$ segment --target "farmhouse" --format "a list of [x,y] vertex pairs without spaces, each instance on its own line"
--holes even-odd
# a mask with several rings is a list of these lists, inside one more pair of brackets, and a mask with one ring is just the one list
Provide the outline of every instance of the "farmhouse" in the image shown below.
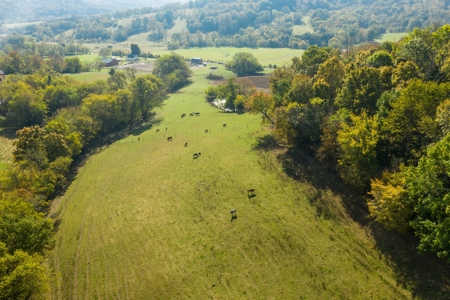
[[118,65],[119,61],[118,60],[114,58],[109,58],[111,59],[103,59],[102,62],[106,64],[105,65],[106,67],[110,67],[113,66]]
[[192,59],[191,57],[191,66],[199,65],[203,65],[203,63],[202,58],[197,58],[193,57]]
[[137,62],[139,58],[138,57],[136,54],[128,54],[126,57],[126,61],[129,62]]
[[5,75],[3,71],[1,69],[0,72],[0,82],[4,80],[5,80]]

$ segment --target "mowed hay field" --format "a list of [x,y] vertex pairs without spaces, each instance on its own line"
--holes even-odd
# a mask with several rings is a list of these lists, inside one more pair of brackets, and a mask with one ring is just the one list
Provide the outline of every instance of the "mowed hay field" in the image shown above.
[[[211,107],[204,99],[204,91],[208,85],[206,78],[209,68],[197,68],[194,75],[194,83],[168,98],[157,112],[153,124],[93,154],[79,170],[76,178],[63,196],[54,201],[52,213],[58,224],[55,250],[49,260],[56,272],[52,299],[356,299],[406,299],[411,297],[411,286],[400,283],[395,265],[379,250],[373,237],[347,215],[340,197],[327,190],[320,191],[305,182],[295,181],[284,174],[276,155],[283,153],[282,149],[267,151],[254,149],[260,140],[268,140],[268,129],[261,126],[260,116],[227,114]],[[333,209],[327,214],[320,214],[311,202],[320,202]],[[255,197],[247,197],[248,188],[256,188]],[[231,219],[231,209],[237,209],[237,218]],[[189,112],[200,111],[200,116],[190,117]],[[193,160],[193,153],[201,152],[201,156]],[[169,136],[174,138],[170,143],[165,139]],[[189,114],[184,119],[179,116],[184,113]]]

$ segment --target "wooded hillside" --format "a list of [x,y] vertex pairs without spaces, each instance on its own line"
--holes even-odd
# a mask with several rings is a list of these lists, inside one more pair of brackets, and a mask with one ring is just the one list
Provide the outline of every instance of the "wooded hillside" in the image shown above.
[[[182,4],[173,4],[158,8],[132,8],[112,13],[100,14],[114,9],[119,2],[104,4],[98,0],[93,8],[91,4],[73,7],[71,3],[54,5],[46,4],[45,8],[37,7],[32,3],[26,8],[32,11],[41,11],[43,17],[54,15],[63,16],[68,11],[79,16],[27,27],[23,32],[41,40],[60,40],[66,38],[72,38],[89,42],[108,41],[122,42],[135,35],[147,33],[147,40],[154,42],[164,42],[171,49],[193,47],[224,46],[247,47],[266,47],[275,48],[284,47],[305,49],[311,45],[328,46],[347,49],[357,44],[373,41],[376,37],[384,33],[405,32],[417,27],[426,27],[432,25],[441,25],[450,21],[449,1],[337,1],[270,1],[264,0],[254,1],[240,0],[234,1],[200,0]],[[22,11],[15,3],[4,7],[12,13]],[[168,31],[174,28],[176,21],[178,30],[169,35]],[[86,19],[80,15],[99,14]],[[7,18],[9,13],[3,13],[3,18]]]

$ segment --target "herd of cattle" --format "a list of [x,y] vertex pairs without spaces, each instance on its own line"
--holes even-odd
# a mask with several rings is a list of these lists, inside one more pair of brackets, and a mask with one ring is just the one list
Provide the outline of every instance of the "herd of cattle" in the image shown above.
[[[200,116],[200,113],[198,112],[193,112],[189,114],[191,117],[194,116]],[[186,115],[184,112],[181,116],[181,118],[187,117],[186,116]]]
[[[200,116],[200,112],[193,112],[188,115],[192,116]],[[197,152],[199,153],[194,153],[193,156],[194,159],[198,158],[201,154],[201,152]],[[168,138],[167,136],[167,141],[172,141],[174,137],[170,136]],[[181,116],[181,118],[187,117],[186,116],[186,114],[184,112]],[[188,146],[188,142],[187,141],[184,145],[184,147],[186,147]],[[156,133],[160,132],[160,129],[156,129]],[[206,128],[205,133],[209,133],[209,130],[207,129]],[[226,124],[223,124],[223,127],[226,127]],[[166,129],[167,131],[167,128]]]
[[[247,190],[247,194],[250,198],[251,197],[255,196],[255,189],[253,188]],[[232,210],[230,212],[232,216],[232,220],[237,218],[236,211],[236,209]],[[201,156],[201,152],[199,152],[193,154],[193,159],[196,159],[200,157]],[[193,112],[189,114],[191,117],[194,116],[200,116],[200,112]],[[173,140],[172,136],[168,136],[170,137],[167,137],[167,141],[171,141]],[[181,118],[187,117],[186,116],[186,114],[184,112],[181,116]],[[184,147],[188,147],[188,142],[185,142]],[[209,133],[209,130],[207,129],[206,128],[205,133]],[[161,131],[158,129],[156,129],[157,134],[159,132]],[[226,124],[221,125],[226,128],[227,124]]]

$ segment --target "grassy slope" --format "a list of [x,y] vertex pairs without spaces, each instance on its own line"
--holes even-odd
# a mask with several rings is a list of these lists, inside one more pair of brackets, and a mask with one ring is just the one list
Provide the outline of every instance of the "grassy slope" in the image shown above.
[[11,23],[3,24],[2,26],[6,27],[4,28],[9,28],[11,29],[25,27],[31,25],[35,25],[43,23],[41,22],[26,22],[24,23]]
[[232,57],[235,53],[242,52],[247,52],[254,55],[262,65],[275,64],[279,66],[282,66],[290,63],[290,59],[295,56],[301,56],[304,52],[303,50],[299,50],[284,48],[275,49],[265,48],[244,48],[222,47],[216,48],[211,47],[207,48],[199,48],[181,49],[174,51],[170,51],[166,50],[162,51],[156,51],[155,54],[166,54],[172,52],[177,53],[187,58],[196,57],[200,57],[204,60],[208,60],[220,62],[225,62],[232,59]]
[[381,38],[377,39],[374,40],[377,42],[382,43],[386,41],[395,42],[397,42],[407,34],[407,32],[402,32],[400,33],[386,33],[381,36]]
[[0,170],[7,168],[11,163],[12,162],[12,158],[13,140],[15,136],[14,132],[9,131],[5,131],[3,128],[1,131],[0,129]]
[[[57,299],[86,298],[166,299],[187,298],[201,299],[256,298],[263,299],[322,298],[366,298],[371,295],[376,298],[399,299],[409,297],[409,291],[396,284],[394,272],[381,257],[373,239],[345,215],[340,198],[327,191],[320,196],[312,186],[292,180],[282,173],[280,165],[272,154],[252,150],[252,144],[267,131],[260,127],[259,116],[224,114],[205,103],[203,93],[208,84],[204,78],[208,68],[198,68],[195,74],[195,83],[167,100],[156,116],[159,122],[138,136],[130,136],[109,146],[91,157],[79,171],[76,179],[62,198],[55,201],[54,212],[61,221],[56,238],[57,242],[52,260],[59,276],[58,286],[52,296]],[[319,198],[334,205],[334,218],[319,217],[308,201]],[[200,111],[202,116],[181,118],[179,114]],[[256,188],[256,197],[248,199],[246,188]],[[237,208],[238,218],[231,222],[229,210]],[[201,151],[203,155],[198,159],[192,159],[192,153]],[[174,140],[169,143],[164,138],[170,135]],[[210,129],[211,133],[205,134],[203,129]],[[222,123],[228,124],[222,131]],[[189,141],[189,147],[182,146]]]
[[303,18],[302,16],[302,22],[305,24],[299,25],[294,25],[292,34],[295,35],[301,35],[307,33],[314,33],[314,29],[312,27],[310,22],[310,18],[308,16],[304,16]]

